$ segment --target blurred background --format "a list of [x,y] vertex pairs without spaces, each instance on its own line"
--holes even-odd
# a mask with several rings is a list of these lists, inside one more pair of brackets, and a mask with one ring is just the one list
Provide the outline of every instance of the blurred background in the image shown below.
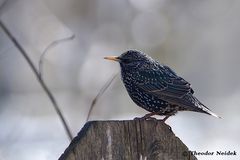
[[[239,115],[240,107],[240,76],[239,72],[240,48],[240,1],[234,0],[204,0],[200,1],[186,0],[86,0],[8,0],[7,2],[0,0],[0,5],[4,4],[0,11],[0,19],[7,27],[25,49],[36,66],[43,51],[52,41],[75,35],[75,39],[63,42],[50,49],[46,55],[43,67],[43,78],[56,98],[74,136],[78,133],[84,124],[92,101],[104,84],[115,74],[119,72],[119,65],[102,59],[108,55],[119,55],[129,49],[138,49],[148,54],[162,63],[168,65],[192,84],[196,95],[202,102],[224,119],[217,119],[207,115],[189,112],[181,112],[167,121],[176,135],[193,151],[204,152],[229,151],[236,151],[238,156],[197,156],[199,160],[210,159],[240,159],[240,119]],[[0,160],[53,160],[58,158],[69,144],[68,138],[60,121],[49,100],[26,61],[0,27]],[[118,75],[111,85],[98,101],[90,116],[90,120],[124,120],[142,116],[148,112],[135,105],[129,97]]]

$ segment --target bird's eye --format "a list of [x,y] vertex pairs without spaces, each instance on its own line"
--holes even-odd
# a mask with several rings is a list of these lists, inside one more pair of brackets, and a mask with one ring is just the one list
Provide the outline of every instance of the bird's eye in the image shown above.
[[122,62],[126,64],[130,63],[132,61],[129,59],[121,59]]

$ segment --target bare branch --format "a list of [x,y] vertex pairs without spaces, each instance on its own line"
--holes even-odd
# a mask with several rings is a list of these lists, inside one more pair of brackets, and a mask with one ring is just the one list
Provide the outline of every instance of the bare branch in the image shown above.
[[10,32],[1,20],[0,21],[0,25],[3,30],[9,38],[18,49],[23,56],[26,60],[35,75],[41,86],[46,93],[53,105],[55,110],[61,121],[68,136],[69,140],[72,140],[73,138],[73,137],[69,128],[61,111],[53,95],[41,77],[39,76],[37,68],[35,67],[33,63],[24,49],[19,43],[16,39]]
[[97,95],[93,100],[90,107],[86,120],[87,122],[89,120],[90,116],[95,105],[97,101],[100,97],[106,90],[117,76],[118,74],[117,72],[114,76],[113,74],[113,77],[112,77],[106,82]]
[[46,53],[52,48],[58,45],[59,43],[64,42],[69,40],[73,40],[75,37],[75,35],[73,34],[69,37],[68,37],[61,39],[56,40],[49,44],[42,53],[40,57],[39,64],[39,71],[38,73],[41,78],[42,78],[43,72],[43,64]]

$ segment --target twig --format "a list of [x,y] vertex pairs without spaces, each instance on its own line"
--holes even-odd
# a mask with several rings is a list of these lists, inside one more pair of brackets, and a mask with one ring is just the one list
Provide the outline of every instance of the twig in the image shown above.
[[93,100],[90,107],[86,120],[87,122],[89,120],[91,113],[96,103],[99,98],[106,90],[117,76],[119,74],[117,73],[112,77],[110,77],[112,78],[108,80],[101,89],[97,95]]
[[65,41],[72,40],[76,37],[75,36],[74,34],[69,37],[53,41],[53,42],[48,45],[42,53],[40,57],[39,64],[39,71],[38,73],[41,78],[43,74],[43,66],[44,58],[47,52],[52,48],[60,43]]
[[1,20],[0,21],[0,25],[3,30],[13,43],[19,50],[20,52],[26,60],[36,77],[43,89],[46,93],[53,105],[55,110],[57,113],[61,121],[68,136],[69,140],[72,140],[73,138],[73,137],[67,124],[62,113],[61,112],[60,108],[59,108],[57,103],[53,95],[41,77],[39,76],[37,68],[35,67],[33,63],[24,49],[19,43],[16,39],[10,32]]

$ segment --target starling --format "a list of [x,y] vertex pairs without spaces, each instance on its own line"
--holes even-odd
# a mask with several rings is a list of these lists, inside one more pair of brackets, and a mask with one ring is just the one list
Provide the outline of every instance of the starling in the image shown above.
[[194,92],[189,83],[181,77],[176,74],[171,68],[165,65],[161,64],[144,53],[136,50],[130,50],[125,52],[119,56],[113,56],[103,57],[106,59],[116,61],[120,63],[121,73],[121,77],[129,95],[134,102],[139,106],[150,112],[141,118],[148,119],[154,115],[158,115],[165,116],[164,121],[171,116],[176,114],[179,111],[191,111],[205,113],[211,115],[215,117],[220,118],[219,116],[214,113],[208,108],[204,105],[194,96]]

